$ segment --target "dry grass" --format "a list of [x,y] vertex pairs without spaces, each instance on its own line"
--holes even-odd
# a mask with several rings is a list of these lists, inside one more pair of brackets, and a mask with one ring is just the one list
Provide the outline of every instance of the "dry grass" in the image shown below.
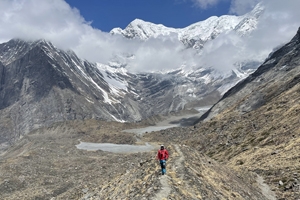
[[[258,174],[264,177],[266,183],[270,185],[271,189],[275,191],[278,198],[292,199],[300,196],[300,158],[299,154],[300,142],[300,118],[300,83],[292,87],[275,96],[267,95],[269,101],[264,105],[257,109],[247,113],[242,113],[238,110],[243,100],[241,100],[235,105],[229,108],[209,121],[198,124],[194,127],[180,128],[175,128],[145,135],[145,139],[149,141],[159,140],[162,141],[169,141],[190,146],[202,152],[216,160],[241,173],[250,171]],[[279,181],[283,181],[283,185],[279,185]],[[276,82],[272,84],[280,84]]]
[[[276,193],[278,197],[291,198],[300,195],[299,191],[295,185],[300,184],[297,180],[299,179],[300,159],[299,153],[300,147],[300,128],[299,124],[300,104],[300,84],[283,93],[255,111],[241,115],[233,108],[229,111],[222,113],[210,122],[202,124],[197,131],[200,136],[198,140],[197,139],[189,140],[187,143],[197,147],[215,159],[225,163],[234,169],[240,171],[247,170],[259,173],[264,176],[267,182]],[[277,183],[281,180],[285,183],[281,186]]]

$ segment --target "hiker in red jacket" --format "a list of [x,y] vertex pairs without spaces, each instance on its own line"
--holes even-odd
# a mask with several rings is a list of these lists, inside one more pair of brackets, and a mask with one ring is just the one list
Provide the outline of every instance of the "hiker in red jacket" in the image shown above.
[[169,155],[168,151],[164,148],[164,145],[161,145],[161,147],[159,151],[158,149],[157,158],[160,162],[161,167],[162,171],[162,175],[166,174],[166,162],[169,156]]

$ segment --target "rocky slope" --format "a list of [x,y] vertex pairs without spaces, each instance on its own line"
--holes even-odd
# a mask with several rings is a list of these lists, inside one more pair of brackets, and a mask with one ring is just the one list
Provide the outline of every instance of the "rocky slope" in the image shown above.
[[167,73],[147,73],[133,74],[128,72],[123,68],[117,68],[110,66],[79,59],[73,52],[60,50],[47,41],[42,40],[31,42],[27,42],[15,39],[0,45],[0,121],[1,128],[0,143],[5,145],[18,139],[23,135],[37,128],[48,126],[56,122],[80,119],[99,119],[111,121],[129,122],[138,121],[160,114],[165,114],[201,106],[210,105],[218,100],[226,89],[241,79],[236,73],[232,72],[232,75],[219,78],[210,77],[211,71],[202,69],[189,73],[179,70]]
[[[27,42],[18,39],[14,39],[6,43],[0,44],[0,132],[0,142],[1,148],[18,139],[23,135],[37,128],[48,126],[56,122],[79,119],[99,119],[111,121],[128,122],[140,121],[149,117],[161,114],[163,115],[187,109],[191,109],[201,106],[211,105],[220,99],[223,93],[254,70],[257,64],[251,61],[247,61],[231,71],[224,73],[217,72],[212,68],[205,66],[191,69],[179,68],[166,72],[140,73],[136,74],[130,73],[126,70],[126,63],[121,64],[112,61],[107,64],[94,63],[80,59],[73,51],[64,51],[53,46],[50,42],[42,40]],[[150,38],[158,38],[162,36],[171,37],[175,34],[184,45],[197,49],[201,49],[205,43],[223,34],[233,31],[237,33],[242,37],[254,30],[264,10],[263,6],[258,4],[252,12],[240,17],[232,16],[212,17],[206,20],[192,25],[183,29],[174,29],[137,20],[133,21],[125,30],[113,29],[111,34],[121,34],[128,38],[146,40]]]
[[[40,127],[47,126],[55,122],[69,120],[91,118],[96,118],[110,120],[123,120],[118,116],[120,111],[124,115],[128,115],[128,119],[140,118],[139,113],[135,114],[134,109],[131,109],[130,102],[127,103],[128,108],[125,108],[122,104],[126,92],[116,84],[111,86],[101,72],[101,68],[94,64],[80,60],[74,53],[62,51],[56,48],[50,43],[42,40],[34,42],[26,42],[19,40],[12,40],[8,42],[0,45],[1,77],[0,103],[1,113],[1,142],[6,141],[12,141],[19,138],[22,135]],[[114,81],[122,82],[121,78]]]
[[204,116],[205,120],[195,125],[195,127],[167,130],[148,136],[156,140],[181,142],[193,147],[209,156],[238,171],[243,172],[248,171],[257,173],[264,178],[266,182],[276,194],[277,199],[298,199],[300,195],[300,167],[299,148],[300,140],[299,117],[300,105],[299,107],[300,91],[299,77],[300,71],[300,28],[295,37],[287,44],[277,51],[273,53],[257,71],[227,92],[221,100]]

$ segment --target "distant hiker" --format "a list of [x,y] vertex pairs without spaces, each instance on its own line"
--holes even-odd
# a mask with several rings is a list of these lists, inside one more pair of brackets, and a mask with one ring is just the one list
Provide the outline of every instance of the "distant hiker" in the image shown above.
[[157,158],[160,162],[161,167],[162,171],[162,175],[166,174],[166,162],[169,156],[169,155],[168,151],[164,148],[164,145],[161,145],[161,147],[159,151],[158,149]]

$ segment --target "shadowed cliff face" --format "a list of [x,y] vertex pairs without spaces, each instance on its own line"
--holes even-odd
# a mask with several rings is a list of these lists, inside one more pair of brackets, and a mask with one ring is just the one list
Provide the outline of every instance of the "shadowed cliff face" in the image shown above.
[[2,63],[0,65],[0,87],[1,131],[0,142],[10,142],[19,138],[20,136],[40,127],[46,126],[59,121],[90,118],[98,118],[110,120],[115,120],[114,115],[120,112],[125,113],[130,116],[128,109],[120,106],[121,102],[116,101],[111,104],[104,102],[109,98],[114,100],[113,96],[106,99],[104,94],[110,91],[107,83],[104,79],[102,74],[97,70],[96,66],[78,59],[72,52],[68,53],[56,49],[52,44],[42,40],[30,43],[25,42],[18,40],[13,40],[0,46],[1,52],[0,56]]
[[53,87],[57,87],[61,89],[65,89],[67,88],[75,92],[75,90],[70,82],[67,77],[58,72],[62,69],[54,69],[49,58],[39,46],[38,46],[28,51],[20,60],[16,60],[1,68],[1,86],[0,97],[1,95],[0,104],[0,109],[3,109],[12,105],[16,102],[23,98],[23,96],[28,96],[32,97],[31,102],[37,102],[44,98],[48,95],[50,91]]

